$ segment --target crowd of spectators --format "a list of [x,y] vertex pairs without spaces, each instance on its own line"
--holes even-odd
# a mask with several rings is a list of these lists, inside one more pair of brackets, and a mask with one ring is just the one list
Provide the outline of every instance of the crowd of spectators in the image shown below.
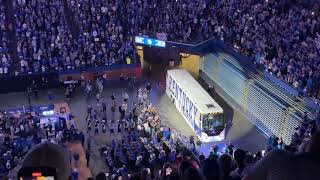
[[[23,136],[27,137],[32,130],[29,126],[29,124],[25,122],[24,118],[18,119],[13,117],[9,117],[3,112],[1,112],[0,115],[1,137],[0,150],[2,155],[0,159],[0,176],[1,176],[7,173],[13,168],[15,167],[28,151],[31,145],[27,140],[26,138],[21,138],[18,136]],[[13,134],[10,137],[9,134]]]
[[[215,37],[238,49],[239,52],[248,56],[258,63],[263,65],[267,71],[301,91],[301,94],[308,95],[314,98],[317,103],[320,97],[319,89],[320,85],[319,63],[320,39],[320,23],[319,4],[315,1],[311,1],[307,3],[300,1],[293,2],[285,0],[281,1],[270,0],[264,1],[257,1],[249,0],[244,2],[240,0],[228,0],[208,1],[203,0],[199,1],[129,1],[126,6],[127,26],[133,34],[144,34],[156,36],[156,33],[166,33],[168,39],[182,42],[198,40],[205,40],[211,37]],[[117,10],[122,9],[121,2],[111,7]]]
[[[145,1],[122,0],[108,1],[94,0],[90,1],[72,0],[67,2],[68,9],[72,11],[75,18],[74,26],[79,26],[80,31],[79,39],[73,39],[67,26],[64,9],[62,1],[32,1],[16,0],[14,4],[16,15],[17,37],[21,68],[20,72],[44,72],[50,70],[75,69],[90,66],[101,66],[129,62],[137,62],[139,58],[134,43],[134,36],[139,35],[157,36],[157,33],[164,33],[167,39],[180,42],[201,41],[215,37],[234,47],[241,53],[249,56],[255,62],[264,66],[266,70],[299,90],[302,94],[312,96],[317,103],[320,97],[319,88],[320,77],[319,70],[320,33],[319,4],[314,1],[303,2],[298,0],[293,2],[286,0],[277,1],[273,0],[258,1],[248,0],[244,2],[240,0],[217,0],[181,1],[169,0],[159,1],[155,0]],[[9,67],[10,62],[10,56],[2,54],[1,68]],[[2,10],[0,22],[2,26],[4,14]],[[6,41],[5,36],[1,33],[2,42]]]
[[[195,143],[190,141],[189,137],[185,137],[161,123],[159,114],[154,106],[150,102],[150,98],[149,94],[151,89],[151,84],[147,82],[147,87],[139,89],[136,97],[129,96],[126,92],[118,93],[113,93],[111,96],[112,105],[111,106],[111,114],[107,113],[106,100],[102,97],[96,96],[97,105],[88,105],[86,121],[87,121],[87,132],[89,136],[95,136],[101,134],[112,137],[111,143],[100,149],[101,156],[105,161],[109,170],[108,175],[116,180],[119,176],[124,177],[130,173],[134,173],[141,172],[145,168],[149,168],[150,173],[154,174],[159,167],[168,161],[172,162],[176,160],[177,151],[188,149],[195,152]],[[88,144],[88,157],[90,157],[91,145]],[[119,110],[119,119],[116,115]],[[98,94],[102,93],[98,90]]]
[[253,59],[256,63],[264,66],[266,70],[295,88],[301,91],[301,94],[312,96],[318,103],[320,96],[319,90],[320,84],[319,63],[320,51],[319,40],[320,20],[319,7],[316,2],[307,5],[297,2],[294,3],[289,1],[239,1],[235,1],[223,1],[215,4],[214,8],[219,10],[213,12],[209,18],[217,18],[221,33],[221,39],[238,49],[240,53],[247,55]]
[[17,72],[21,73],[38,72],[46,72],[50,70],[58,71],[64,69],[71,69],[80,64],[76,64],[77,52],[76,44],[71,35],[69,30],[68,30],[64,14],[62,1],[51,1],[41,0],[39,1],[35,0],[27,1],[19,0],[13,2],[16,14],[16,25],[17,49],[19,56],[21,69]]
[[[74,14],[78,19],[80,23],[80,36],[77,40],[72,36],[68,27],[64,12],[63,1],[33,1],[14,1],[14,5],[16,14],[16,23],[17,29],[16,33],[18,42],[17,48],[19,55],[21,68],[19,72],[22,73],[56,71],[74,69],[82,69],[88,67],[94,67],[107,65],[128,63],[128,58],[131,63],[138,62],[138,57],[137,50],[134,48],[132,36],[128,36],[123,30],[121,25],[114,25],[115,21],[112,23],[104,25],[107,21],[105,14],[99,14],[100,11],[94,11],[100,3],[92,1],[92,4],[87,1],[81,1],[81,5],[73,6],[72,0],[69,8],[75,11]],[[120,18],[118,11],[115,15]]]
[[[75,127],[72,123],[70,123],[63,117],[67,117],[66,116],[65,112],[61,112],[61,116],[58,120],[50,119],[49,117],[47,121],[41,121],[39,115],[21,112],[14,112],[0,111],[0,150],[1,154],[0,161],[0,177],[2,178],[6,176],[13,177],[17,176],[17,174],[8,173],[17,166],[21,165],[25,156],[29,151],[34,146],[40,143],[50,143],[59,144],[63,146],[65,142],[69,142],[78,141],[84,143],[84,135],[79,131]],[[71,119],[71,122],[73,121],[70,115]]]
[[[129,58],[133,63],[138,61],[138,54],[133,42],[135,35],[147,35],[154,37],[158,33],[166,33],[167,39],[181,42],[194,41],[201,41],[214,37],[218,38],[237,49],[241,53],[247,55],[256,63],[264,66],[265,70],[298,89],[302,94],[312,96],[317,103],[320,98],[320,61],[320,23],[319,6],[315,4],[306,4],[299,2],[268,0],[262,1],[220,0],[178,1],[172,0],[126,1],[76,0],[68,1],[68,7],[72,10],[80,29],[79,39],[74,39],[69,30],[64,13],[62,1],[31,0],[31,1],[18,0],[13,2],[16,14],[16,25],[17,47],[20,63],[20,73],[56,71],[70,69],[79,69],[89,66],[100,66],[127,63]],[[119,142],[114,141],[111,145],[102,150],[102,154],[109,166],[110,174],[109,178],[127,177],[131,172],[140,172],[130,177],[145,179],[155,178],[160,179],[216,179],[220,176],[224,179],[239,179],[247,174],[249,179],[263,176],[268,163],[276,158],[283,160],[284,164],[288,163],[294,155],[288,153],[299,152],[309,152],[313,135],[316,131],[316,124],[303,122],[294,134],[290,145],[285,146],[280,138],[270,138],[268,150],[280,149],[263,157],[263,153],[252,154],[240,149],[235,150],[227,148],[227,154],[214,145],[210,157],[197,156],[193,149],[189,147],[181,150],[177,144],[173,144],[173,138],[166,127],[158,128],[150,127],[149,119],[134,117],[134,111],[131,118],[123,118],[129,116],[128,105],[124,99],[119,108],[122,117],[120,121],[101,122],[92,117],[88,121],[88,132],[93,125],[95,134],[100,132],[105,133],[108,126],[110,134],[116,131],[124,134],[129,137]],[[52,129],[45,127],[38,127],[36,123],[29,124],[24,118],[2,121],[2,131],[9,133],[11,138],[7,136],[1,144],[1,150],[3,154],[0,165],[1,172],[6,172],[17,164],[18,159],[22,157],[32,143],[26,139],[31,131],[33,136],[43,136],[47,139]],[[11,58],[8,52],[8,37],[6,31],[4,8],[0,3],[0,76],[7,73],[11,63]],[[15,122],[8,125],[3,122]],[[298,166],[304,163],[296,162]],[[119,107],[112,107],[114,111]],[[150,116],[156,118],[156,114]],[[144,104],[149,110],[148,105]],[[293,167],[292,163],[289,169]]]
[[[166,33],[168,39],[182,42],[198,40],[202,41],[214,37],[220,39],[239,50],[240,53],[247,55],[257,63],[262,64],[266,70],[301,91],[301,94],[308,95],[314,98],[318,103],[320,96],[319,90],[320,84],[319,64],[320,38],[320,23],[319,4],[315,1],[306,2],[300,1],[291,2],[286,0],[280,1],[269,0],[265,1],[255,1],[249,0],[244,2],[240,0],[236,0],[208,1],[203,0],[199,1],[128,1],[126,7],[126,24],[134,36],[139,33],[154,36],[158,33]],[[116,11],[123,9],[122,4],[118,3],[111,7]]]
[[[113,138],[112,142],[99,150],[108,167],[108,171],[99,173],[96,177],[97,180],[104,179],[139,179],[148,180],[155,179],[159,180],[166,179],[181,179],[185,180],[192,179],[228,180],[255,179],[274,179],[288,177],[294,177],[297,175],[288,174],[294,169],[302,166],[309,167],[313,167],[307,177],[311,177],[317,173],[316,168],[320,167],[318,160],[319,154],[314,149],[318,150],[318,144],[311,144],[319,140],[319,122],[302,122],[292,137],[292,142],[286,146],[281,138],[273,137],[269,137],[267,149],[254,153],[242,149],[234,147],[231,143],[221,147],[217,145],[213,145],[207,157],[197,151],[198,143],[192,137],[188,138],[182,136],[164,125],[158,115],[157,111],[150,102],[149,90],[151,89],[149,84],[149,88],[139,88],[137,97],[129,97],[125,92],[121,94],[112,94],[111,99],[113,102],[111,108],[111,118],[106,116],[107,112],[104,103],[104,99],[97,98],[97,106],[89,105],[87,112],[87,133],[94,136],[100,133],[102,133]],[[134,99],[132,105],[128,105],[128,99]],[[118,108],[120,117],[113,115]],[[281,173],[277,174],[279,168]],[[299,172],[303,174],[307,172]]]
[[2,2],[0,5],[0,76],[5,75],[9,72],[9,68],[12,62],[11,62],[12,60],[9,53],[8,54],[9,49],[8,48],[9,41],[7,33],[6,19],[4,7],[3,3]]
[[[110,109],[111,113],[107,112],[106,98],[100,95],[96,97],[96,105],[88,105],[87,112],[87,143],[86,158],[89,163],[91,148],[91,137],[102,133],[106,136],[110,135],[114,139],[99,151],[108,166],[108,171],[97,174],[96,180],[107,179],[136,179],[149,180],[154,179],[158,180],[171,179],[192,180],[196,179],[203,180],[238,180],[243,179],[247,180],[256,179],[312,179],[316,174],[320,166],[319,160],[319,140],[320,120],[308,122],[306,117],[292,136],[292,141],[289,145],[285,145],[280,137],[269,137],[267,151],[260,151],[253,154],[245,150],[235,147],[230,143],[222,148],[217,145],[213,145],[208,156],[199,153],[197,148],[200,144],[192,137],[185,137],[166,126],[156,109],[150,102],[150,92],[153,87],[149,82],[146,87],[139,89],[136,97],[130,96],[124,91],[120,93],[112,93],[109,101],[112,101]],[[6,174],[22,161],[21,160],[33,145],[46,142],[62,144],[76,140],[85,143],[85,135],[75,128],[72,115],[69,122],[62,118],[54,122],[50,118],[46,121],[41,121],[37,115],[22,112],[10,113],[3,111],[0,114],[0,132],[2,136],[0,140],[0,150],[2,154],[0,158],[0,174]],[[74,170],[70,176],[74,179],[79,178],[79,172]],[[79,154],[73,154],[74,163],[79,165]],[[99,90],[99,85],[97,85],[97,93],[101,95],[103,90]],[[65,111],[61,111],[61,117],[66,117]],[[119,117],[114,114],[119,110]]]
[[[138,101],[134,106],[132,112],[128,111],[129,116],[126,116],[126,106],[124,101],[120,108],[125,110],[124,115],[125,119],[113,124],[117,124],[116,130],[112,124],[108,124],[107,127],[111,134],[117,133],[124,137],[120,142],[113,140],[111,145],[101,150],[101,152],[106,161],[111,172],[116,173],[118,169],[116,169],[125,166],[130,170],[139,171],[145,166],[151,163],[155,165],[156,159],[159,155],[164,163],[165,153],[171,153],[171,158],[175,158],[175,147],[172,146],[172,139],[173,135],[176,139],[182,135],[172,132],[170,128],[161,125],[160,117],[154,107],[150,103],[148,99],[148,93],[147,89],[140,89],[138,95]],[[124,99],[128,99],[128,95],[124,93]],[[166,143],[162,144],[162,138],[166,140]],[[184,141],[185,146],[190,141]]]
[[129,57],[131,64],[139,61],[137,50],[134,45],[134,37],[137,33],[132,31],[124,13],[126,10],[126,4],[122,1],[107,1],[95,0],[89,1],[73,0],[68,2],[68,7],[72,10],[77,22],[79,23],[80,33],[80,50],[81,54],[85,55],[88,61],[88,65],[95,66],[118,64],[126,64]]

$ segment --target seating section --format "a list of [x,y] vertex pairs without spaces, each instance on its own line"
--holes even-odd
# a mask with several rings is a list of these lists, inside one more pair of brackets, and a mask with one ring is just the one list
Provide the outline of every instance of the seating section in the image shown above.
[[[319,68],[320,30],[319,5],[314,1],[292,3],[285,1],[259,1],[247,0],[245,4],[242,0],[228,1],[180,1],[168,0],[158,1],[154,0],[148,1],[108,1],[94,0],[90,1],[76,0],[66,1],[66,9],[62,0],[55,1],[15,0],[13,2],[16,15],[16,34],[20,68],[15,70],[22,73],[35,72],[45,72],[51,70],[59,71],[65,69],[80,69],[87,66],[100,66],[138,62],[138,55],[133,42],[135,35],[147,35],[155,38],[159,33],[168,40],[182,42],[200,42],[214,37],[237,49],[240,53],[248,56],[254,63],[262,65],[265,70],[299,90],[305,96],[310,95],[318,104],[319,100],[320,79]],[[1,67],[7,71],[11,58],[7,53],[4,57],[2,52],[3,61]],[[77,38],[70,36],[69,28],[79,30]],[[8,39],[2,36],[2,49],[7,49],[5,43]],[[70,22],[66,21],[65,15],[75,17]],[[1,24],[3,24],[4,11],[1,11]]]
[[[116,65],[139,63],[139,55],[134,43],[134,37],[138,35],[186,43],[197,43],[213,38],[220,40],[240,53],[247,56],[249,61],[298,90],[303,97],[310,96],[315,102],[320,104],[320,6],[318,1],[314,0],[279,1],[275,0],[256,1],[252,0],[188,0],[49,0],[22,0],[4,1],[0,0],[0,77],[12,75],[67,71]],[[100,150],[100,154],[107,164],[109,172],[108,179],[178,179],[241,179],[245,173],[251,173],[242,170],[247,166],[260,166],[258,160],[264,159],[261,150],[254,155],[244,150],[237,149],[230,143],[222,146],[213,145],[210,150],[210,155],[206,157],[197,150],[199,143],[192,137],[184,137],[162,124],[155,108],[149,102],[149,90],[141,88],[137,95],[140,111],[128,110],[127,98],[119,105],[120,120],[97,118],[99,112],[106,111],[106,107],[100,111],[88,112],[87,134],[89,134],[93,123],[95,136],[101,129],[104,134],[107,127],[113,136],[117,123],[117,132],[123,139],[119,141],[113,141]],[[309,112],[303,112],[305,108],[277,88],[237,65],[235,59],[221,52],[204,55],[201,70],[209,79],[214,81],[236,105],[240,107],[253,123],[269,136],[267,151],[283,149],[291,153],[308,151],[306,145],[319,128],[319,123],[307,121],[315,117]],[[84,134],[73,126],[67,127],[66,122],[41,124],[38,117],[33,117],[26,113],[20,113],[20,117],[0,111],[0,180],[15,168],[34,145],[45,142],[57,143],[64,146],[66,142],[85,141]],[[65,90],[68,102],[76,87]],[[70,179],[78,179],[77,169],[73,169]],[[107,179],[105,172],[101,172],[96,179]],[[111,98],[114,103],[111,108],[113,113],[117,108],[115,99]],[[85,87],[89,87],[88,100],[93,86],[88,82]],[[96,96],[98,104],[101,108],[100,94]],[[74,155],[76,162],[80,155]]]
[[65,69],[73,69],[80,66],[77,48],[77,43],[72,37],[66,23],[62,3],[60,0],[55,1],[39,0],[41,1],[32,0],[30,1],[13,1],[16,15],[16,27],[17,47],[20,63],[20,69],[16,70],[20,73],[31,73],[54,71],[59,71]]
[[[96,0],[90,1],[74,0],[76,1],[68,1],[69,6],[76,18],[80,28],[80,53],[84,54],[88,54],[89,65],[94,66],[99,66],[117,64],[126,64],[129,57],[131,63],[135,63],[139,62],[137,51],[134,45],[134,36],[136,33],[131,28],[129,18],[122,12],[126,12],[123,6],[125,4],[117,4],[115,0],[114,2]],[[130,2],[127,2],[128,10],[129,11]]]
[[12,60],[10,55],[9,52],[9,46],[8,48],[9,39],[7,33],[8,28],[6,24],[6,21],[5,8],[3,3],[0,3],[0,76],[7,75],[9,72],[10,65],[12,64]]

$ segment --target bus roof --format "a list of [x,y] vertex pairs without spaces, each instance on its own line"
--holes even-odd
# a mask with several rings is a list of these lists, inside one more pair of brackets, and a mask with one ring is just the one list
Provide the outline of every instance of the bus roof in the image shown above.
[[221,113],[224,111],[223,110],[215,100],[210,96],[206,90],[202,88],[202,87],[186,70],[178,69],[174,69],[172,70],[168,70],[167,72],[168,76],[170,76],[173,78],[183,91],[194,104],[198,109],[201,114],[206,114],[213,113],[211,114]]

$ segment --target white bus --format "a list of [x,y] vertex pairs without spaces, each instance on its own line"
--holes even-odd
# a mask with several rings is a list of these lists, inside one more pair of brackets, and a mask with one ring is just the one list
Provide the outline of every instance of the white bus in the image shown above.
[[176,69],[172,70],[168,70],[166,80],[166,92],[168,96],[173,102],[178,110],[192,129],[202,142],[210,142],[219,141],[223,140],[225,135],[224,132],[225,124],[223,110],[217,103],[186,70]]

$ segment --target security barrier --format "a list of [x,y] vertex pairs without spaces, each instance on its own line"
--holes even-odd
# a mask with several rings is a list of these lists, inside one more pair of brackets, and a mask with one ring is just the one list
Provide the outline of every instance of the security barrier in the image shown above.
[[[237,69],[233,68],[227,64],[228,63],[218,56],[214,54],[207,54],[209,55],[203,57],[201,69],[203,73],[204,73],[209,77],[215,81],[219,86],[223,88],[226,93],[233,96],[233,100],[242,107],[242,108],[247,106],[244,105],[244,100],[246,99],[244,95],[246,77],[241,74],[241,73],[242,72]],[[228,87],[229,88],[224,88],[224,87]]]
[[295,129],[301,121],[301,117],[297,115],[295,109],[290,107],[290,105],[283,99],[272,92],[259,81],[260,77],[256,77],[248,72],[234,59],[217,52],[208,54],[202,57],[201,62],[201,71],[200,75],[208,84],[212,84],[219,87],[227,97],[227,98],[232,100],[241,111],[246,115],[249,120],[266,134],[270,136],[274,135],[282,138],[286,144],[290,143],[291,136],[294,132]]

